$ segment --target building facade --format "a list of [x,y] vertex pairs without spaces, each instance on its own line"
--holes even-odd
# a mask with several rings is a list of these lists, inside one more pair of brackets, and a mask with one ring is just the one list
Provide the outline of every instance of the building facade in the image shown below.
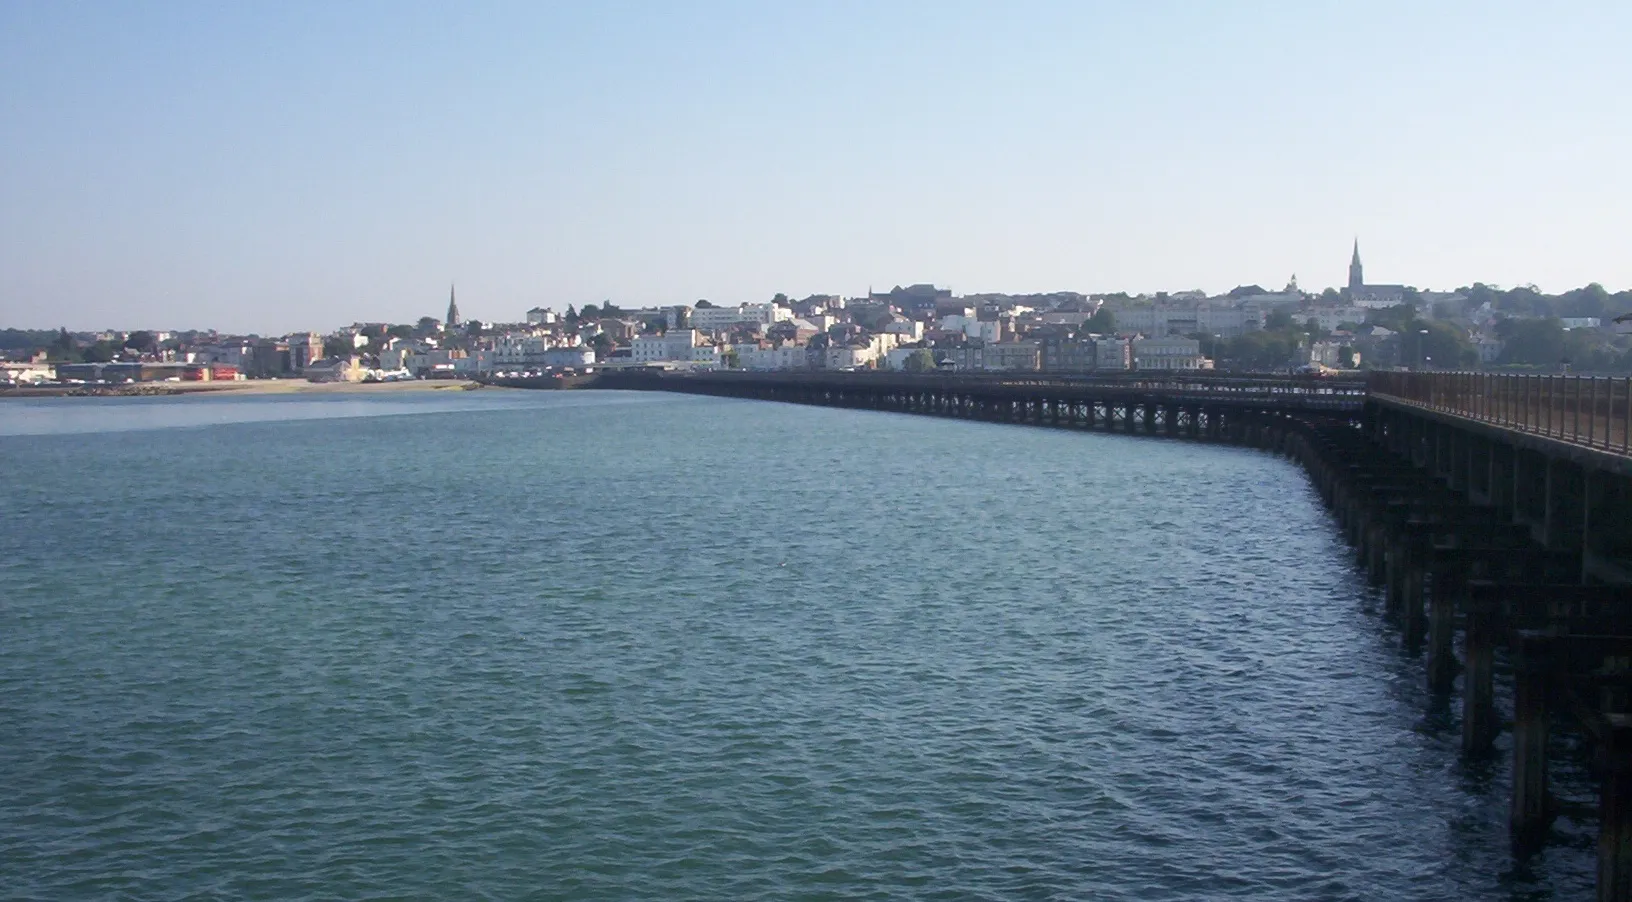
[[1200,341],[1193,339],[1174,337],[1146,338],[1134,340],[1131,347],[1134,368],[1141,371],[1197,370],[1204,368],[1206,362],[1200,351]]

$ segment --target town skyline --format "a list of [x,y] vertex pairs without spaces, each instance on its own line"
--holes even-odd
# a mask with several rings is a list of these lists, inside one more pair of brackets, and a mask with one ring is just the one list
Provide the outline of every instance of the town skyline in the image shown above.
[[[218,332],[225,334],[279,335],[313,330],[328,332],[361,323],[413,323],[426,316],[443,322],[449,301],[448,287],[458,292],[461,320],[503,324],[524,322],[527,309],[538,308],[564,314],[567,309],[609,302],[624,309],[691,305],[702,299],[719,306],[765,303],[780,295],[793,299],[824,296],[864,299],[871,293],[914,285],[931,285],[951,291],[955,297],[1006,296],[1018,297],[1075,293],[1090,297],[1122,295],[1147,298],[1202,293],[1209,298],[1223,297],[1240,287],[1256,285],[1272,292],[1282,291],[1295,277],[1299,290],[1314,298],[1326,291],[1347,291],[1346,278],[1323,285],[1308,283],[1294,271],[1281,279],[1235,281],[1212,290],[1198,286],[1161,288],[1138,291],[1119,289],[1088,290],[1078,287],[1048,287],[1028,290],[980,289],[966,291],[941,281],[896,281],[872,283],[855,292],[813,290],[795,292],[782,287],[754,297],[685,296],[677,294],[656,298],[589,297],[566,300],[474,297],[460,282],[443,281],[441,290],[428,289],[425,298],[414,302],[417,306],[398,305],[396,314],[378,318],[330,314],[331,321],[262,328],[226,327],[213,322],[197,324],[142,321],[113,323],[68,321],[48,311],[32,319],[25,316],[0,321],[0,329],[51,330],[62,328],[78,333],[148,330]],[[1528,281],[1508,285],[1475,279],[1444,285],[1420,285],[1407,280],[1391,283],[1426,292],[1449,292],[1479,284],[1498,289],[1532,287],[1549,297],[1596,284],[1613,294],[1631,288],[1595,280],[1552,288]]]

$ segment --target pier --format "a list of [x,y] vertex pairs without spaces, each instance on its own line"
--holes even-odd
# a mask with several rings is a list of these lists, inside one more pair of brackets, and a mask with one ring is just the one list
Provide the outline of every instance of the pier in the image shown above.
[[[1286,456],[1302,464],[1354,552],[1355,564],[1377,591],[1407,653],[1420,656],[1425,683],[1438,698],[1459,699],[1463,755],[1477,760],[1511,747],[1510,834],[1514,856],[1523,859],[1546,847],[1553,820],[1562,814],[1598,824],[1598,899],[1632,902],[1632,379],[1451,373],[1375,373],[1364,379],[1162,373],[1069,377],[1042,374],[720,373],[599,375],[594,387],[668,391],[1250,446]],[[1598,799],[1557,798],[1548,775],[1562,735],[1572,738],[1599,785]],[[1497,710],[1497,680],[1511,684],[1512,710]]]

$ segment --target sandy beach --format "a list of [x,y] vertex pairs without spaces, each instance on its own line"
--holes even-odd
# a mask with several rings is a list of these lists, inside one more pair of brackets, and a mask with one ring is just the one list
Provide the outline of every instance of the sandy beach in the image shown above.
[[418,380],[394,382],[362,383],[329,382],[317,383],[299,379],[263,379],[257,380],[182,383],[149,383],[113,386],[56,386],[0,388],[0,398],[30,398],[72,396],[113,397],[124,396],[169,396],[231,392],[237,394],[392,394],[401,392],[495,390],[491,387],[464,380]]

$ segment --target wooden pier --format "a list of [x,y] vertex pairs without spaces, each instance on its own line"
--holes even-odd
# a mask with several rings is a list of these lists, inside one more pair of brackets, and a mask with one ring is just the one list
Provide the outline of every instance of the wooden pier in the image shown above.
[[[1019,374],[971,376],[800,372],[603,376],[599,387],[671,391],[1254,446],[1301,462],[1355,553],[1356,564],[1377,589],[1407,651],[1421,655],[1425,682],[1436,696],[1461,695],[1462,754],[1473,758],[1492,755],[1502,731],[1511,732],[1510,832],[1514,856],[1525,858],[1547,845],[1552,820],[1562,811],[1599,820],[1598,899],[1632,902],[1632,380],[1446,373],[1384,373],[1365,381],[1193,374],[1124,374],[1103,378]],[[1549,781],[1549,739],[1565,731],[1591,750],[1589,764],[1601,787],[1598,800],[1558,799]],[[1499,678],[1512,682],[1513,711],[1497,711],[1495,686]]]

